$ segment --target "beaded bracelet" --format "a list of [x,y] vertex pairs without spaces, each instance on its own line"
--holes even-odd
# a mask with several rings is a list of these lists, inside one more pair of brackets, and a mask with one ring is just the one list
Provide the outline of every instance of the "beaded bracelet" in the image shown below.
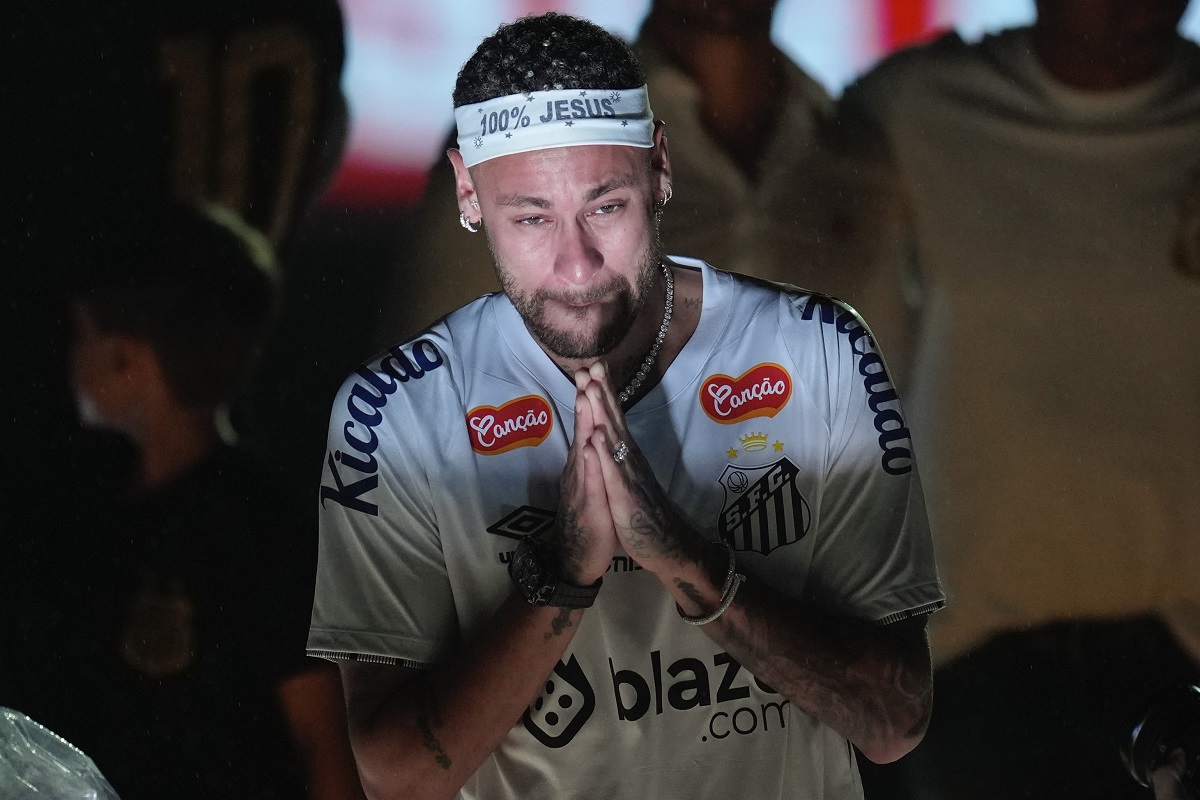
[[734,550],[727,542],[723,542],[728,552],[729,558],[729,569],[722,590],[720,603],[717,609],[707,615],[696,617],[688,617],[677,604],[677,611],[685,623],[698,626],[709,623],[720,617],[732,604],[740,585],[746,581],[746,577],[736,572],[736,560]]

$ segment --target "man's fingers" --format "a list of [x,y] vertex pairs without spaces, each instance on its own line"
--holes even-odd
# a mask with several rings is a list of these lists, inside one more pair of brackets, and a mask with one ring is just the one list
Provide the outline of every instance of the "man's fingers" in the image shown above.
[[[615,523],[624,520],[635,511],[635,503],[630,497],[623,469],[631,467],[624,461],[619,465],[614,459],[614,452],[621,440],[613,440],[605,430],[597,429],[590,442],[597,453],[597,469],[605,491],[605,495]],[[626,442],[627,448],[631,444]]]
[[611,521],[611,515],[608,511],[608,497],[602,465],[604,458],[595,446],[594,441],[588,441],[583,447],[585,490],[589,503],[594,503],[596,508],[604,510],[603,516]]
[[628,438],[629,434],[625,420],[615,396],[607,384],[592,380],[584,391],[589,403],[595,429],[606,431],[611,441],[615,443]]
[[594,403],[582,392],[577,395],[575,404],[574,437],[573,449],[588,441],[591,437],[595,427]]

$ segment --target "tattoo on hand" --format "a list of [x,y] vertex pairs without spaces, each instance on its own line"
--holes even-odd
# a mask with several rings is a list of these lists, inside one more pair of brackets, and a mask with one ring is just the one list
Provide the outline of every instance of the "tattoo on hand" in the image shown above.
[[422,735],[422,744],[435,755],[435,760],[444,770],[449,771],[451,767],[451,760],[433,731],[434,728],[441,727],[442,723],[437,707],[436,696],[431,692],[427,697],[422,710],[417,716],[416,723]]
[[559,516],[561,520],[558,541],[558,557],[561,565],[570,569],[579,566],[583,561],[586,554],[586,544],[591,535],[590,530],[579,523],[577,511],[569,507],[562,511]]

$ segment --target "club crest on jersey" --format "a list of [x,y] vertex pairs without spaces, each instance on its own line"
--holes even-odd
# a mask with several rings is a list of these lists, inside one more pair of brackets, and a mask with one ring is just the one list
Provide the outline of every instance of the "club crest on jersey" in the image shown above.
[[539,395],[527,395],[507,402],[499,407],[479,406],[470,410],[465,417],[472,446],[476,452],[485,455],[496,455],[522,447],[537,447],[548,437],[553,427],[553,416],[549,402]]
[[792,392],[792,380],[790,375],[780,364],[765,362],[751,368],[736,378],[723,374],[716,374],[708,377],[700,388],[699,399],[703,409],[710,418],[722,424],[732,424],[756,417],[773,417],[787,404]]
[[796,480],[799,469],[785,457],[769,465],[753,467],[727,465],[719,480],[724,490],[724,503],[718,522],[718,530],[722,538],[736,550],[766,555],[776,548],[799,541],[807,533],[811,520],[810,508],[800,492]]

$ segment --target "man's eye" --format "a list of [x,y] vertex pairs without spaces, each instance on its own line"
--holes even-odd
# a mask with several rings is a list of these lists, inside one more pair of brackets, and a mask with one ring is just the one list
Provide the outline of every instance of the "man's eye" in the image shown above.
[[528,217],[524,217],[517,219],[517,223],[521,225],[534,226],[544,223],[546,218],[539,216],[530,216]]
[[621,209],[623,204],[619,203],[608,203],[597,208],[594,213],[601,215],[611,214]]

